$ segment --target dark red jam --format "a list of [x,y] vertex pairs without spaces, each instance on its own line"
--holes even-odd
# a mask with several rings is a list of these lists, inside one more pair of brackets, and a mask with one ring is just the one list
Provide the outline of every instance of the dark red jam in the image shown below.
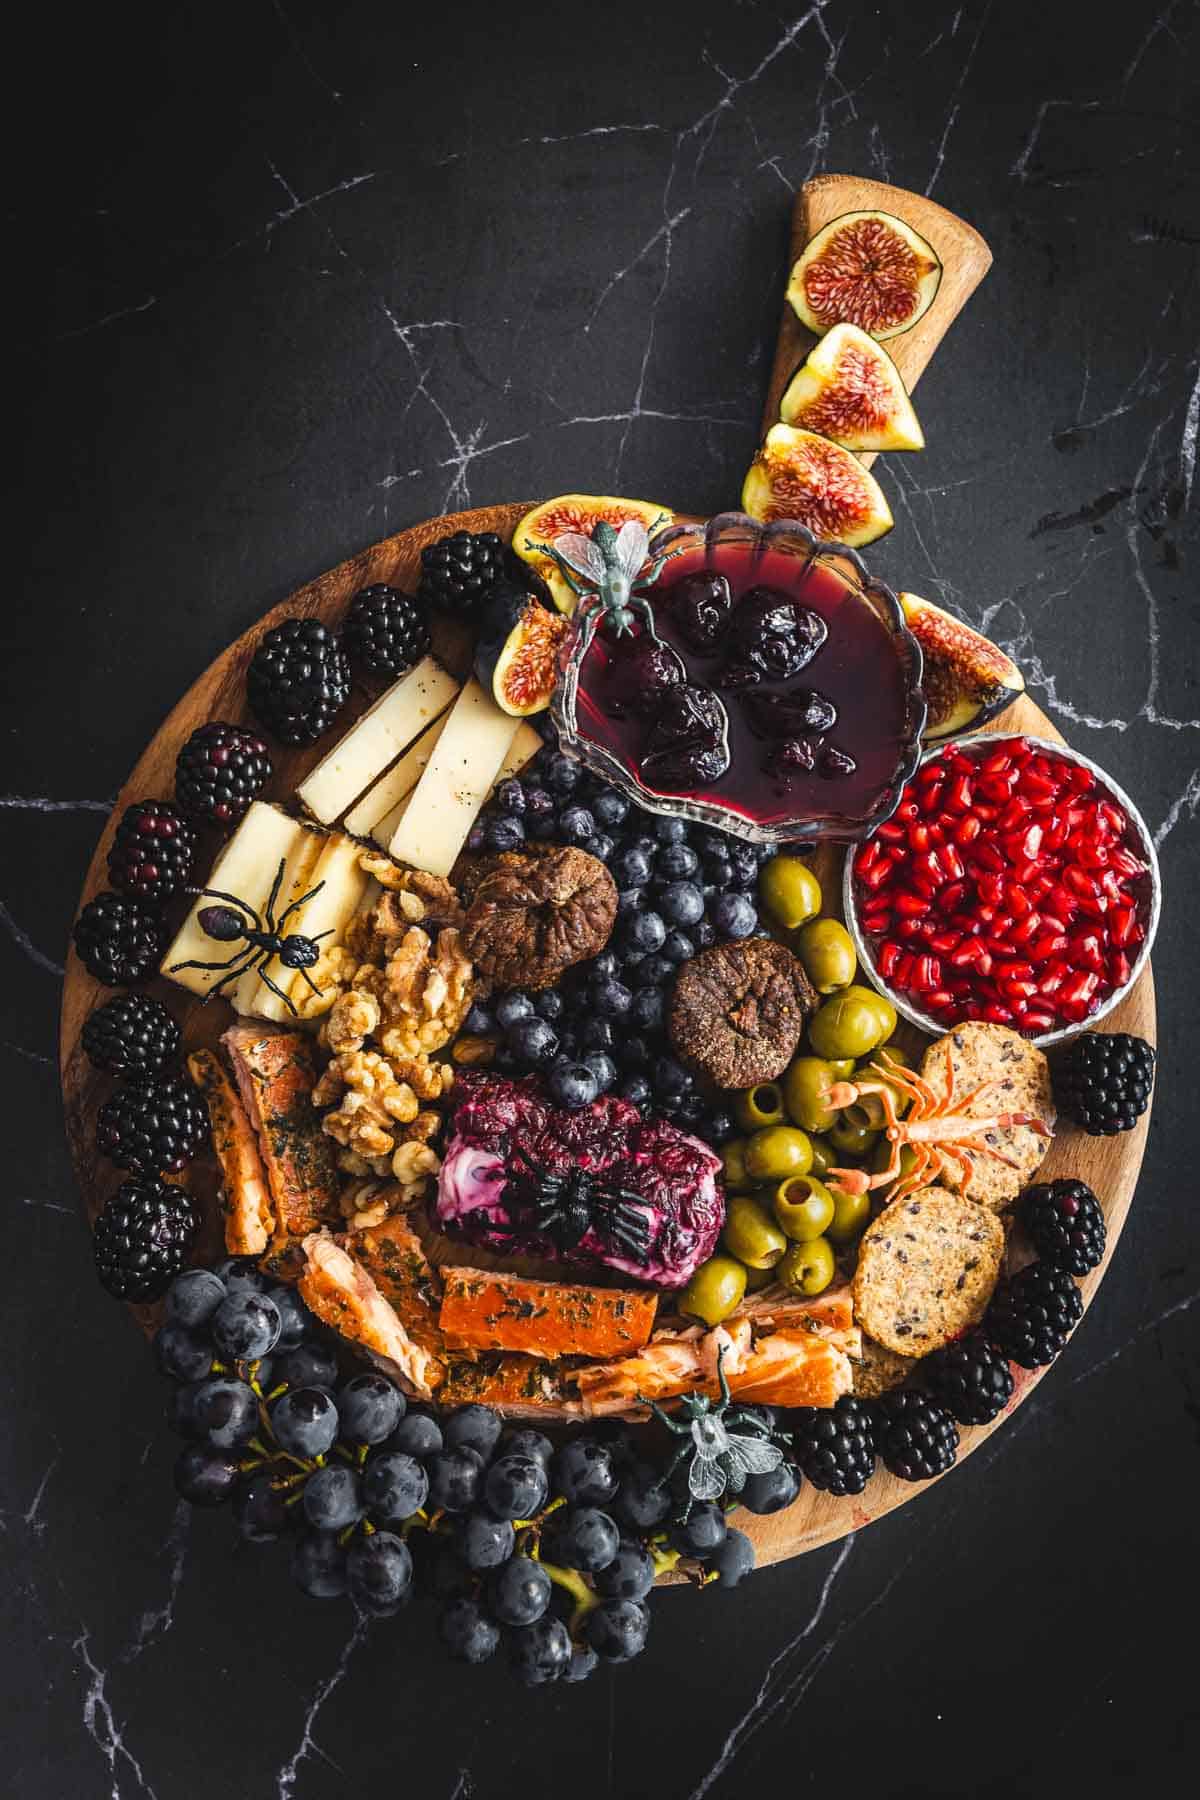
[[698,544],[673,557],[648,593],[662,647],[641,630],[620,639],[602,626],[584,662],[579,683],[577,718],[580,732],[612,753],[643,786],[656,794],[707,800],[766,825],[802,818],[865,818],[896,776],[908,717],[905,670],[890,630],[871,603],[832,570],[780,549]]

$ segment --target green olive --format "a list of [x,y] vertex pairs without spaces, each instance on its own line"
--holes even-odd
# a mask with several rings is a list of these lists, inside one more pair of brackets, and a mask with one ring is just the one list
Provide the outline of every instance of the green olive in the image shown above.
[[822,1236],[834,1215],[835,1205],[833,1196],[823,1183],[808,1175],[790,1177],[777,1187],[773,1201],[774,1216],[789,1240],[805,1242]]
[[807,1132],[824,1132],[834,1122],[838,1109],[828,1105],[825,1096],[838,1077],[829,1063],[816,1057],[802,1056],[795,1059],[783,1077],[782,1087],[788,1114],[793,1121]]
[[836,1059],[829,1059],[829,1066],[838,1080],[851,1080],[856,1068],[856,1060],[851,1057]]
[[796,950],[815,989],[822,995],[829,995],[847,987],[853,981],[856,970],[856,957],[853,943],[845,927],[833,918],[822,918],[805,925],[796,941]]
[[747,1195],[733,1195],[728,1198],[723,1242],[727,1251],[748,1267],[761,1269],[774,1267],[786,1249],[786,1238],[772,1217],[757,1200]]
[[870,1220],[871,1202],[869,1193],[853,1194],[840,1189],[834,1191],[834,1209],[833,1216],[827,1228],[827,1236],[836,1243],[845,1244],[857,1240]]
[[746,1292],[756,1292],[772,1284],[775,1279],[775,1265],[762,1269],[746,1268]]
[[733,1108],[736,1121],[744,1130],[752,1132],[767,1126],[783,1123],[787,1120],[783,1093],[779,1085],[773,1082],[763,1082],[736,1095]]
[[861,998],[862,990],[852,988],[826,999],[809,1023],[809,1043],[815,1055],[826,1059],[865,1056],[888,1036],[879,1008],[871,1001]]
[[[892,1066],[907,1067],[908,1059],[898,1046],[890,1044],[877,1048],[858,1064],[853,1079],[879,1083],[891,1089],[895,1113],[902,1117],[912,1101],[889,1076],[889,1058]],[[865,1094],[857,1102],[872,1125],[882,1126],[885,1119],[882,1097],[876,1094]]]
[[745,1149],[745,1139],[734,1139],[726,1142],[721,1151],[724,1168],[724,1185],[727,1190],[734,1191],[750,1187],[752,1183],[745,1167],[744,1155]]
[[763,903],[777,924],[788,929],[804,926],[819,914],[823,902],[820,885],[808,865],[796,856],[781,854],[773,857],[763,867],[760,874],[760,892]]
[[777,1125],[756,1132],[745,1141],[745,1167],[748,1175],[755,1181],[779,1180],[787,1176],[809,1173],[812,1159],[811,1145],[805,1132],[790,1126]]
[[838,1154],[823,1136],[809,1135],[813,1158],[810,1172],[818,1178],[823,1178],[828,1169],[838,1163]]
[[864,984],[853,984],[843,991],[844,997],[860,1001],[875,1008],[883,1027],[876,1047],[887,1043],[897,1029],[898,1015],[892,1002],[874,988]]
[[841,1153],[856,1157],[865,1156],[874,1146],[879,1136],[879,1129],[866,1122],[857,1106],[842,1112],[838,1121],[827,1134],[830,1142]]
[[778,1279],[795,1292],[811,1297],[821,1293],[831,1284],[835,1270],[835,1259],[833,1250],[826,1237],[821,1236],[806,1242],[796,1243],[791,1246],[780,1263],[776,1272]]
[[[893,1145],[885,1138],[876,1145],[871,1167],[873,1173],[882,1173],[890,1164]],[[899,1173],[896,1179],[904,1179],[912,1172],[916,1159],[916,1152],[909,1144],[900,1145],[899,1166]],[[885,1187],[882,1191],[885,1196],[888,1191]]]
[[741,1303],[747,1287],[747,1269],[732,1256],[717,1254],[697,1268],[679,1300],[679,1312],[712,1327],[729,1317]]

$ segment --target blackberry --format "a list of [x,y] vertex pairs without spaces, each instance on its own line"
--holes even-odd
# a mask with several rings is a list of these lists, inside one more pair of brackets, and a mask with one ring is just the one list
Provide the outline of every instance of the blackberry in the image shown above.
[[317,620],[290,618],[266,633],[252,659],[247,676],[248,699],[254,715],[280,742],[292,746],[306,746],[316,741],[329,727],[351,692],[349,662],[338,638]]
[[145,1302],[159,1298],[185,1263],[198,1229],[198,1215],[188,1192],[154,1177],[125,1182],[108,1201],[96,1221],[93,1238],[93,1253],[98,1277],[108,1292],[118,1299]]
[[907,1481],[928,1480],[947,1471],[956,1461],[959,1437],[951,1414],[930,1395],[917,1389],[896,1389],[882,1395],[875,1404],[876,1446],[882,1460],[891,1473]]
[[1060,1110],[1091,1135],[1114,1135],[1132,1129],[1149,1104],[1156,1053],[1146,1041],[1129,1034],[1087,1033],[1072,1041],[1056,1059],[1052,1071],[1054,1091]]
[[176,763],[175,792],[178,806],[193,818],[222,825],[236,823],[265,786],[272,772],[267,746],[256,734],[232,724],[213,720],[195,731],[182,749]]
[[505,547],[496,533],[475,534],[460,531],[425,548],[421,553],[421,573],[417,590],[417,599],[467,618],[475,618],[491,588],[506,573]]
[[392,680],[419,661],[430,649],[430,630],[426,612],[416,599],[396,589],[380,583],[363,588],[354,598],[344,626],[344,641],[353,663],[362,673]]
[[98,981],[110,986],[130,985],[154,973],[167,947],[167,928],[156,909],[137,897],[104,891],[84,907],[75,925],[73,935],[76,951],[87,970]]
[[157,904],[168,900],[188,882],[194,860],[197,836],[193,827],[171,803],[149,800],[127,807],[118,827],[108,858],[109,879],[114,889]]
[[1104,1215],[1094,1192],[1084,1183],[1073,1178],[1032,1186],[1022,1197],[1021,1208],[1023,1223],[1037,1254],[1044,1264],[1075,1277],[1084,1276],[1102,1262],[1106,1244],[1106,1229]]
[[1050,1364],[1060,1352],[1083,1313],[1083,1301],[1071,1275],[1037,1261],[1020,1271],[1013,1279],[995,1293],[983,1322],[984,1335],[1010,1360],[1030,1369]]
[[143,1174],[178,1173],[198,1152],[208,1134],[208,1115],[200,1095],[185,1076],[178,1074],[152,1082],[127,1082],[120,1085],[98,1111],[96,1139],[97,1149],[120,1167]]
[[155,1077],[178,1056],[181,1042],[180,1028],[172,1015],[160,1001],[141,994],[118,995],[94,1010],[84,1023],[81,1040],[84,1050],[94,1067],[102,1071],[135,1080]]
[[793,1458],[808,1481],[815,1487],[839,1497],[861,1493],[875,1469],[874,1420],[870,1404],[858,1398],[843,1395],[832,1408],[803,1408],[790,1415],[788,1423],[793,1435]]
[[959,1424],[983,1426],[997,1417],[1007,1404],[1013,1393],[1014,1381],[1007,1361],[991,1346],[981,1332],[971,1332],[926,1358],[922,1364],[922,1377],[933,1396]]

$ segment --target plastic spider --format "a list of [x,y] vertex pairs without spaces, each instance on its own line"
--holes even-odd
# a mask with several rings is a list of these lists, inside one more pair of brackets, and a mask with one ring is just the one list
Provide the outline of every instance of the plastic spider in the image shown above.
[[749,1474],[770,1473],[784,1461],[782,1449],[771,1441],[772,1427],[761,1415],[731,1406],[731,1395],[723,1367],[725,1347],[718,1349],[717,1370],[722,1399],[715,1404],[708,1395],[694,1392],[682,1396],[678,1404],[683,1420],[671,1416],[654,1402],[637,1397],[673,1434],[686,1440],[677,1447],[663,1476],[668,1483],[687,1460],[688,1464],[689,1511],[692,1500],[718,1500],[725,1492],[740,1493]]
[[527,1229],[547,1237],[562,1251],[574,1249],[591,1228],[635,1261],[644,1262],[649,1258],[651,1234],[644,1203],[638,1194],[577,1166],[560,1173],[525,1160],[525,1167],[508,1179],[501,1200],[518,1221],[508,1225],[494,1225],[492,1229],[511,1236]]
[[586,649],[601,621],[608,620],[617,636],[630,635],[636,615],[640,617],[652,641],[659,643],[650,602],[632,592],[635,580],[640,588],[650,586],[658,579],[667,558],[657,558],[644,575],[640,573],[646,565],[650,533],[642,522],[630,519],[617,530],[608,521],[600,520],[590,537],[577,531],[560,534],[546,551],[577,596]]
[[307,972],[319,960],[319,940],[333,934],[331,929],[312,936],[283,931],[288,917],[323,889],[324,881],[293,901],[276,920],[274,911],[285,870],[285,860],[281,860],[261,917],[246,901],[220,890],[198,889],[188,890],[200,897],[210,897],[226,904],[199,909],[197,920],[204,933],[220,942],[231,943],[241,939],[246,947],[236,951],[226,962],[189,959],[171,966],[170,974],[187,969],[227,971],[208,990],[204,999],[212,998],[244,973],[257,967],[262,981],[296,1016],[297,1010],[292,1000],[261,966],[275,956],[285,968],[299,971],[314,994],[321,992]]

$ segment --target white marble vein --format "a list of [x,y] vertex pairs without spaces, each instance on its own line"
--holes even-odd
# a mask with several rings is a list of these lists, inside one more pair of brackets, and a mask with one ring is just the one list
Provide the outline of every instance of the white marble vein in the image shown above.
[[471,1800],[475,1792],[474,1782],[469,1769],[463,1768],[458,1771],[455,1785],[448,1800]]
[[1200,362],[1198,362],[1196,376],[1185,412],[1179,456],[1179,464],[1184,493],[1183,503],[1185,511],[1190,505],[1197,457],[1198,437],[1200,433]]
[[277,1800],[287,1800],[293,1793],[300,1764],[311,1756],[318,1756],[331,1767],[338,1768],[316,1741],[313,1734],[317,1719],[326,1702],[343,1680],[352,1657],[365,1641],[369,1628],[367,1615],[357,1614],[352,1632],[341,1652],[336,1666],[332,1673],[315,1691],[307,1709],[303,1724],[301,1740],[295,1752],[280,1769],[276,1778]]
[[31,1062],[51,1068],[55,1066],[53,1060],[50,1056],[32,1051],[6,1040],[0,1040],[0,1048]]
[[61,1459],[61,1448],[56,1447],[54,1455],[42,1476],[35,1491],[29,1506],[23,1516],[23,1523],[39,1538],[46,1531],[46,1522],[41,1516],[42,1503],[49,1483],[56,1470]]
[[54,1212],[74,1217],[79,1216],[76,1208],[60,1203],[47,1200],[41,1197],[20,1195],[16,1197],[17,1203],[37,1210]]
[[1193,769],[1183,790],[1172,803],[1153,835],[1154,847],[1159,850],[1186,812],[1187,818],[1194,818],[1200,803],[1200,767]]
[[110,1800],[122,1800],[121,1773],[126,1769],[134,1776],[139,1791],[156,1800],[155,1791],[146,1778],[140,1763],[124,1742],[123,1731],[106,1696],[107,1673],[95,1663],[89,1650],[90,1633],[85,1629],[72,1645],[89,1679],[83,1707],[83,1725],[106,1761],[111,1779]]
[[13,917],[4,903],[0,901],[0,924],[29,959],[42,968],[61,978],[64,974],[64,968],[43,953]]
[[1067,1384],[1068,1390],[1089,1380],[1107,1368],[1139,1343],[1148,1335],[1156,1332],[1169,1320],[1189,1311],[1200,1299],[1200,1293],[1194,1293],[1166,1308],[1152,1319],[1143,1323],[1136,1331],[1100,1360],[1075,1375]]
[[1168,5],[1153,21],[1138,46],[1123,75],[1121,87],[1122,96],[1136,74],[1150,46],[1161,33],[1165,32],[1174,37],[1169,24],[1178,0],[1169,0]]
[[280,0],[271,0],[272,7],[284,28],[294,52],[308,73],[328,94],[334,101],[340,103],[343,97],[341,92],[330,84],[327,80],[313,64],[306,51],[295,27],[285,11]]
[[168,1591],[161,1608],[142,1611],[133,1642],[121,1659],[126,1662],[134,1661],[152,1644],[169,1632],[174,1623],[174,1609],[185,1570],[193,1509],[187,1502],[179,1501],[175,1507],[171,1527],[161,1553],[168,1561]]
[[38,796],[0,795],[0,810],[25,811],[48,813],[88,811],[107,814],[115,803],[111,800],[64,800]]
[[[937,147],[933,169],[924,191],[927,196],[931,195],[943,168],[947,144],[960,112],[964,87],[975,60],[978,48],[994,4],[994,0],[987,0],[982,10],[974,38],[960,68],[959,76],[951,96],[951,102]],[[952,35],[956,33],[961,11],[956,15]]]
[[53,341],[60,342],[81,338],[128,317],[146,312],[158,303],[158,296],[151,295],[142,301],[111,312],[85,325],[56,334]]

